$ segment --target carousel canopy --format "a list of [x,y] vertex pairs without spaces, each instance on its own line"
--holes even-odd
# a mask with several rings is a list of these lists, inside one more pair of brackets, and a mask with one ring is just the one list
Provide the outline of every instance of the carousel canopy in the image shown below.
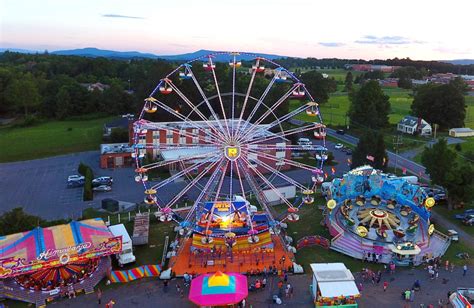
[[73,221],[68,224],[61,225],[44,228],[39,227],[29,231],[4,236],[0,236],[0,277],[5,277],[23,273],[32,270],[32,267],[27,265],[42,264],[60,259],[62,256],[65,258],[62,262],[69,260],[69,256],[81,255],[87,252],[91,258],[104,255],[111,254],[113,250],[119,249],[121,242],[117,243],[113,235],[106,226],[101,218],[80,221]]
[[246,276],[236,273],[228,273],[226,274],[219,271],[214,274],[208,274],[199,276],[192,280],[189,295],[189,300],[200,306],[219,306],[235,304],[240,302],[248,296],[248,289]]

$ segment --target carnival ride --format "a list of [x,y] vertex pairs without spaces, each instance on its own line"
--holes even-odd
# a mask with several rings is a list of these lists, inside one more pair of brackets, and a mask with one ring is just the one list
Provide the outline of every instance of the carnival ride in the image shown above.
[[[318,151],[325,146],[324,128],[319,107],[301,81],[292,73],[271,60],[248,53],[216,52],[182,64],[163,78],[146,99],[138,120],[133,125],[134,141],[132,157],[136,160],[135,180],[143,185],[145,194],[144,203],[156,206],[156,214],[160,221],[175,221],[178,225],[177,230],[182,239],[180,252],[188,250],[198,258],[206,253],[231,254],[240,252],[250,255],[265,252],[274,252],[275,242],[280,240],[283,251],[288,249],[280,230],[287,224],[299,220],[299,207],[313,203],[316,185],[324,181],[323,160],[317,161],[315,167],[292,159],[291,151]],[[288,138],[305,132],[318,133],[322,145],[293,145]],[[191,207],[183,216],[172,208],[182,197],[193,191],[197,192]],[[272,191],[288,209],[283,215],[278,215],[270,206],[263,189]],[[173,167],[174,173],[168,178],[159,182],[152,182],[150,174],[156,168]],[[299,197],[291,201],[279,190],[277,182],[293,184],[299,192]],[[185,187],[167,200],[163,196],[173,182],[180,178],[187,178]],[[298,127],[288,124],[291,119],[301,113],[314,117],[315,121]],[[283,172],[284,167],[306,170],[307,180],[296,180]],[[300,106],[286,114],[278,111],[289,98],[302,101]],[[180,122],[166,123],[154,120],[153,116],[163,114]],[[228,67],[214,62],[215,57],[229,57]],[[254,84],[266,84],[262,93],[256,90]],[[259,209],[249,203],[251,194],[255,197]],[[243,64],[240,57],[254,59]],[[264,257],[255,259],[263,267]],[[227,77],[228,81],[219,82],[218,77]],[[279,94],[275,100],[265,98]],[[270,78],[263,77],[268,73]]]
[[435,232],[434,225],[430,223],[430,212],[435,203],[419,185],[411,183],[402,178],[393,178],[369,166],[363,166],[350,171],[341,178],[333,179],[327,206],[329,211],[325,221],[329,228],[331,235],[335,237],[332,243],[332,248],[360,259],[365,258],[367,254],[377,253],[381,256],[380,262],[388,263],[394,261],[401,265],[415,264],[420,262],[423,255],[428,253],[437,256],[442,255],[449,244],[447,240]]

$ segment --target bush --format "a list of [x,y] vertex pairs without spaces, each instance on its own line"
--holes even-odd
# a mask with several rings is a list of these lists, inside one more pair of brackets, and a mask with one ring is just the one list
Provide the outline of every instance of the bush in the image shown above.
[[455,146],[455,150],[459,152],[463,151],[462,150],[462,147],[460,143],[457,143]]
[[17,127],[27,127],[35,125],[40,123],[40,120],[34,115],[27,115],[19,122],[12,126]]
[[[92,180],[94,178],[92,169],[88,166],[82,163],[81,162],[78,169],[80,174],[85,176],[85,179],[83,191],[83,201],[89,201],[93,200]],[[85,173],[80,173],[83,172]]]
[[87,175],[86,174],[86,172],[89,167],[83,163],[81,162],[78,167],[78,173],[83,176]]

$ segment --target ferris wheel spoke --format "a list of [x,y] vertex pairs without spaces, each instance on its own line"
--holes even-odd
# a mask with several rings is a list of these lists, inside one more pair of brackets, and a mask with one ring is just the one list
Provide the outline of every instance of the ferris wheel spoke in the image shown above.
[[268,154],[261,151],[256,151],[250,150],[247,152],[254,154],[256,154],[270,160],[277,162],[283,162],[286,164],[303,169],[310,171],[314,171],[316,167],[307,164],[298,162],[290,159],[284,158],[277,158],[274,156]]
[[224,132],[224,128],[215,111],[212,107],[209,101],[209,100],[205,94],[190,67],[189,66],[189,70],[191,73],[191,77],[198,90],[206,104],[213,117],[217,123],[221,131]]
[[167,82],[171,87],[190,108],[205,122],[208,127],[210,127],[214,128],[218,135],[220,136],[221,140],[225,139],[223,134],[219,132],[219,131],[216,126],[213,125],[211,121],[208,120],[205,116],[179,89],[172,81]]
[[241,190],[242,196],[245,200],[246,199],[245,196],[245,191],[242,179],[240,172],[240,169],[237,162],[233,162],[235,163],[236,174],[237,172],[238,177]]
[[[233,57],[232,74],[232,101],[231,120],[232,131],[231,135],[233,139],[235,135],[234,127],[235,121],[234,122],[235,108],[235,86],[236,66],[236,57],[234,53]],[[231,173],[233,164],[231,162]]]
[[[240,128],[243,117],[246,107],[248,99],[249,98],[252,87],[257,71],[257,69],[255,69],[252,72],[251,78],[249,84],[244,100],[242,108],[237,126],[236,133],[238,133]],[[256,66],[258,69],[259,65],[260,59],[258,58],[257,58],[256,62]]]
[[[243,124],[242,128],[238,133],[237,139],[240,140],[245,130],[250,124],[250,123],[258,109],[263,103],[267,95],[271,89],[276,80],[276,76],[274,76],[259,99],[258,100],[245,123]],[[243,117],[243,112],[242,115]]]
[[215,156],[220,152],[218,151],[213,151],[215,152],[204,153],[193,155],[188,156],[177,159],[175,159],[167,161],[161,161],[148,164],[142,166],[142,168],[149,170],[156,168],[167,166],[172,164],[179,163],[198,158],[203,158],[211,156]]
[[185,219],[187,221],[189,221],[192,216],[193,215],[195,210],[201,201],[202,200],[206,198],[204,197],[208,194],[212,184],[215,180],[218,174],[219,175],[220,174],[220,170],[224,167],[225,163],[223,159],[219,161],[219,165],[217,165],[214,171],[196,199],[191,209],[188,213]]
[[247,144],[252,145],[263,142],[270,139],[277,138],[284,138],[290,135],[304,132],[317,129],[318,129],[325,126],[324,125],[317,123],[313,123],[307,125],[287,130],[286,131],[284,130],[278,133],[274,133],[272,137],[261,137],[254,139],[247,143]]
[[209,61],[211,66],[211,69],[213,77],[215,84],[218,97],[223,115],[224,120],[228,136],[231,136],[227,119],[224,106],[221,95],[219,86],[216,75],[214,66],[211,57],[209,57]]
[[249,165],[249,161],[245,162],[244,158],[242,157],[237,160],[237,162],[246,180],[250,186],[251,191],[253,192],[259,203],[265,211],[267,214],[269,219],[271,223],[275,222],[274,214],[273,213],[271,209],[267,206],[268,201],[266,197],[261,190],[257,184],[254,178],[255,177],[250,176],[250,174],[248,168],[245,168],[243,164],[244,162],[248,167]]
[[[278,190],[260,171],[256,168],[253,168],[253,170],[258,177],[261,178],[264,183],[278,195],[278,196],[288,207],[293,208],[293,206]],[[251,162],[247,159],[244,157],[241,158],[248,164],[251,165]]]
[[156,190],[170,183],[171,183],[178,178],[188,173],[193,170],[211,162],[216,157],[210,157],[198,163],[195,163],[188,167],[182,170],[168,178],[155,185],[151,186],[153,187],[151,188]]
[[219,183],[217,187],[216,195],[214,201],[218,201],[218,200],[223,183],[226,175],[226,172],[228,165],[229,162],[228,159],[223,170]]
[[262,122],[263,122],[265,118],[269,115],[274,112],[274,110],[280,106],[292,93],[295,88],[296,90],[296,84],[288,91],[272,106],[254,123],[252,125],[249,130],[248,130],[241,135],[241,139],[239,140],[246,140],[249,135],[255,130],[258,129],[258,125]]
[[[205,136],[184,130],[171,127],[166,123],[155,123],[149,122],[142,125],[138,125],[133,129],[140,134],[141,131],[150,129],[151,130],[156,130],[163,131],[166,133],[170,132],[174,134],[175,133],[180,137],[184,137],[191,138],[191,140],[197,140],[201,139]],[[210,138],[207,142],[214,144],[221,144],[222,141],[215,138]],[[192,145],[196,145],[198,146],[203,144],[197,143],[193,143]],[[174,135],[173,138],[174,140]],[[214,136],[209,136],[212,137]]]
[[[175,116],[183,121],[193,127],[205,131],[206,127],[201,125],[194,121],[190,121],[189,119],[178,112],[177,112],[162,102],[158,100],[152,103],[154,104],[171,114]],[[218,140],[222,138],[211,130],[208,133]]]
[[193,187],[194,187],[197,182],[209,172],[212,168],[213,167],[219,163],[219,161],[217,161],[213,163],[206,166],[204,170],[202,171],[189,183],[170,201],[168,203],[165,207],[165,208],[169,208],[181,198],[185,194]]
[[271,129],[271,128],[281,124],[299,114],[304,111],[308,108],[304,105],[303,105],[289,113],[284,115],[283,116],[278,118],[269,124],[267,124],[263,127],[260,127],[253,132],[257,134],[263,130],[267,130]]
[[276,175],[282,179],[295,186],[302,190],[304,190],[307,188],[306,187],[302,185],[295,180],[276,169],[267,164],[260,160],[258,164],[267,170]]
[[230,201],[232,201],[233,193],[233,175],[234,167],[234,163],[232,160],[230,163],[230,172],[229,189],[229,193]]

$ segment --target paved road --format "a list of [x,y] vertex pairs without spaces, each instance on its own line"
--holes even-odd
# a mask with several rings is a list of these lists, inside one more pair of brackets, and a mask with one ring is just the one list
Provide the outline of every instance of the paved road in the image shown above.
[[457,225],[452,222],[439,214],[438,212],[432,211],[431,213],[433,221],[441,226],[446,229],[452,229],[456,230],[459,234],[460,241],[464,242],[470,246],[470,247],[474,247],[474,237],[468,233],[466,232]]
[[[387,152],[389,159],[389,166],[399,168],[406,168],[407,172],[409,172],[416,175],[420,178],[427,180],[429,180],[429,176],[426,173],[425,167],[402,156],[389,151]],[[359,138],[345,134],[343,135],[337,134],[335,130],[328,128],[327,133],[331,136],[340,140],[348,143],[353,145],[357,145]]]
[[[359,279],[359,275],[355,274],[357,283],[362,282],[362,296],[359,302],[359,307],[403,307],[405,303],[401,298],[401,293],[412,286],[415,280],[419,279],[421,283],[421,291],[416,293],[414,302],[410,302],[410,307],[420,307],[420,303],[426,305],[433,304],[437,307],[438,299],[447,300],[447,292],[454,290],[458,287],[474,286],[474,269],[470,268],[466,276],[462,276],[462,270],[459,266],[452,273],[440,269],[438,280],[430,280],[425,270],[421,269],[407,269],[399,270],[393,275],[383,273],[380,284],[373,284],[369,282],[364,282]],[[153,279],[140,281],[122,285],[114,289],[103,291],[103,301],[114,300],[117,307],[195,307],[187,300],[189,289],[185,287],[184,298],[179,297],[175,287],[176,283],[183,284],[181,279],[173,280],[169,286],[167,292],[164,292],[162,282]],[[290,299],[283,297],[283,306],[292,307],[313,307],[310,286],[312,278],[310,274],[289,276],[289,281],[294,287],[294,297]],[[267,286],[264,291],[250,292],[247,302],[247,307],[277,307],[278,305],[272,304],[271,299],[273,294],[278,294],[277,277],[269,277]],[[56,303],[61,307],[88,307],[97,306],[95,293]],[[384,293],[382,285],[385,280],[389,282],[388,290]],[[257,277],[251,277],[248,282],[253,282]],[[315,263],[318,255],[314,255]]]

